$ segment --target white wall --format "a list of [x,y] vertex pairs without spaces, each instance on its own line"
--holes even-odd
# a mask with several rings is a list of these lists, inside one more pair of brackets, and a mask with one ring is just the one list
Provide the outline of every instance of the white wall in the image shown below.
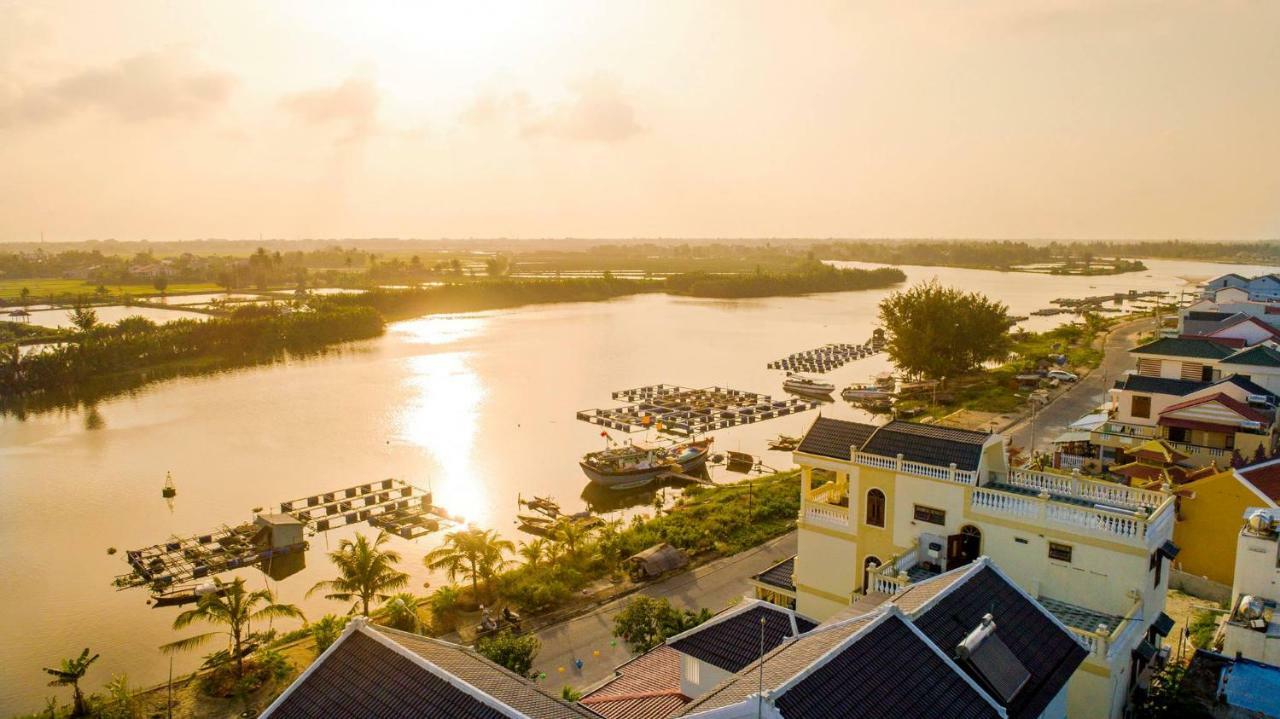
[[1273,537],[1260,537],[1241,532],[1238,541],[1234,577],[1233,604],[1240,595],[1247,594],[1280,601],[1280,569],[1277,569],[1277,553],[1280,549],[1280,543]]
[[732,674],[716,666],[682,653],[680,666],[681,678],[681,691],[685,696],[696,699],[707,692]]

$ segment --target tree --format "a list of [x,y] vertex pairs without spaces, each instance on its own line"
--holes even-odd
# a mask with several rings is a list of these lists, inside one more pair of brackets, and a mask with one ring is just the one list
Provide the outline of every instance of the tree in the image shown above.
[[245,579],[237,578],[230,585],[214,579],[217,590],[200,598],[195,608],[181,613],[173,621],[173,629],[178,630],[200,621],[216,626],[221,625],[227,628],[223,631],[212,631],[190,637],[161,646],[161,651],[169,653],[188,650],[202,645],[219,635],[226,635],[236,663],[236,678],[243,678],[244,641],[254,621],[280,617],[304,618],[301,611],[294,605],[276,603],[273,594],[268,590],[246,591]]
[[352,610],[353,614],[358,607],[362,609],[361,614],[368,616],[370,602],[375,599],[386,602],[390,597],[390,592],[405,587],[408,582],[408,575],[394,568],[401,558],[399,553],[393,550],[380,548],[390,539],[385,532],[380,532],[371,544],[365,535],[357,534],[355,542],[344,538],[340,543],[338,549],[328,554],[330,560],[337,568],[339,575],[337,579],[320,581],[307,592],[307,597],[320,590],[328,591],[324,598],[341,601],[357,601]]
[[19,294],[20,301],[24,308],[29,304],[31,293],[30,289],[27,287],[22,287]]
[[345,620],[333,614],[328,614],[310,624],[309,629],[315,644],[315,648],[317,656],[329,648],[337,639],[345,627]]
[[97,316],[95,311],[77,302],[67,316],[74,326],[82,332],[90,332],[97,324]]
[[673,608],[667,599],[644,596],[638,596],[631,599],[625,608],[615,616],[613,635],[623,639],[637,653],[647,652],[670,637],[697,626],[710,618],[712,614],[705,608],[695,612]]
[[1184,683],[1187,669],[1184,665],[1170,661],[1164,668],[1152,676],[1150,689],[1145,699],[1135,707],[1135,715],[1141,719],[1165,719],[1203,717],[1207,719],[1213,715],[1198,703]]
[[592,532],[591,528],[587,527],[582,523],[570,517],[559,517],[551,528],[552,537],[564,547],[568,554],[575,555],[582,549]]
[[161,275],[154,278],[152,285],[162,296],[165,295],[169,282],[166,276]]
[[528,566],[535,567],[539,566],[547,557],[548,553],[548,544],[546,540],[542,538],[538,538],[531,541],[521,543],[518,550],[518,554],[523,558]]
[[958,374],[977,368],[984,362],[1004,359],[1011,345],[1007,307],[978,293],[968,293],[939,285],[936,281],[918,285],[890,295],[880,303],[879,319],[887,334],[886,352],[899,368],[909,373],[937,379]]
[[508,540],[501,539],[491,530],[468,529],[452,532],[446,535],[444,544],[426,555],[423,560],[427,567],[434,570],[445,569],[451,581],[456,581],[460,576],[469,579],[472,585],[474,601],[479,601],[478,583],[482,579],[488,581],[509,563],[502,555],[516,551],[514,544]]
[[532,667],[533,661],[540,648],[540,642],[534,634],[516,635],[508,630],[504,630],[495,635],[479,639],[476,643],[476,650],[490,660],[522,676],[526,676]]
[[400,593],[391,597],[384,605],[386,625],[399,630],[414,633],[418,633],[421,629],[421,623],[418,613],[420,600],[412,594]]
[[87,711],[83,695],[78,683],[85,675],[90,665],[100,657],[96,654],[89,656],[90,649],[85,648],[79,656],[73,659],[63,659],[58,668],[44,668],[45,672],[55,678],[49,682],[49,686],[71,686],[73,690],[73,709],[72,716],[84,716]]

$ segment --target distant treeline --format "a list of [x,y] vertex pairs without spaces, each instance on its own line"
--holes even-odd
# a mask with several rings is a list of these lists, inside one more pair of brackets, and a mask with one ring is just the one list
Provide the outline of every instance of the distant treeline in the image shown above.
[[[1123,242],[1112,241],[1028,243],[1023,241],[937,240],[894,240],[820,243],[814,246],[813,251],[819,258],[862,261],[890,264],[908,264],[993,269],[1009,269],[1016,266],[1057,262],[1087,267],[1095,263],[1114,262],[1103,258],[1150,258],[1266,264],[1280,264],[1280,242],[1272,241],[1223,243],[1180,241]],[[1130,271],[1141,269],[1140,265],[1127,265]]]
[[430,314],[477,311],[543,303],[597,301],[635,294],[662,291],[661,283],[620,279],[606,277],[597,279],[530,280],[486,280],[421,288],[401,289],[373,289],[365,293],[330,296],[326,301],[336,306],[367,307],[374,309],[387,319],[400,319]]
[[783,273],[760,272],[753,274],[716,275],[703,272],[688,273],[667,278],[664,284],[667,291],[676,294],[698,297],[719,298],[740,298],[797,295],[818,292],[837,292],[884,288],[905,281],[905,273],[894,267],[870,269],[838,269],[815,261],[805,263],[795,271]]
[[37,406],[54,406],[94,394],[107,394],[136,386],[156,378],[149,373],[158,370],[161,375],[190,374],[269,361],[290,352],[307,353],[336,343],[379,336],[384,330],[384,320],[373,308],[341,306],[319,299],[308,308],[296,311],[283,306],[253,306],[237,309],[231,316],[203,321],[179,320],[161,326],[143,317],[129,317],[110,325],[96,325],[91,318],[92,309],[79,311],[82,329],[66,344],[19,359],[15,351],[0,364],[0,393],[6,410],[24,406],[34,398]]

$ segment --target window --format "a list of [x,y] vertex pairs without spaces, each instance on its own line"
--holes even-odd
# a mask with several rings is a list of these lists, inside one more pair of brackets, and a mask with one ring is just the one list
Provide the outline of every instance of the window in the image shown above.
[[1015,537],[1015,542],[1021,544],[1028,544],[1028,540],[1023,538],[1017,537]]
[[1068,545],[1050,542],[1049,544],[1048,555],[1050,559],[1059,561],[1072,562],[1072,546]]
[[1158,588],[1160,585],[1162,574],[1163,557],[1160,551],[1152,552],[1150,563],[1150,568],[1154,570],[1154,577],[1153,588]]
[[921,505],[914,505],[914,519],[921,521],[939,525],[945,525],[945,511]]
[[1135,396],[1131,398],[1131,415],[1136,418],[1149,418],[1151,409],[1151,398],[1146,396]]
[[869,525],[879,527],[885,527],[885,519],[886,499],[884,493],[878,489],[871,489],[867,495],[865,523]]

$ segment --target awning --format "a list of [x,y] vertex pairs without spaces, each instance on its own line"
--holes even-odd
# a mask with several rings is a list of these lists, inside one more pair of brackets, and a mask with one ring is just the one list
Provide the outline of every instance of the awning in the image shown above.
[[1134,650],[1134,655],[1140,659],[1144,663],[1150,662],[1155,656],[1157,652],[1156,648],[1149,642],[1144,639]]
[[1170,540],[1165,540],[1156,550],[1172,561],[1180,553],[1180,548]]
[[1073,422],[1069,425],[1070,429],[1089,431],[1096,428],[1108,420],[1108,414],[1104,411],[1083,416]]
[[1166,614],[1161,612],[1152,624],[1152,629],[1159,635],[1163,637],[1168,636],[1174,624],[1174,620]]
[[1063,433],[1053,440],[1053,444],[1063,444],[1077,442],[1089,442],[1091,438],[1090,432],[1086,431],[1068,431]]

